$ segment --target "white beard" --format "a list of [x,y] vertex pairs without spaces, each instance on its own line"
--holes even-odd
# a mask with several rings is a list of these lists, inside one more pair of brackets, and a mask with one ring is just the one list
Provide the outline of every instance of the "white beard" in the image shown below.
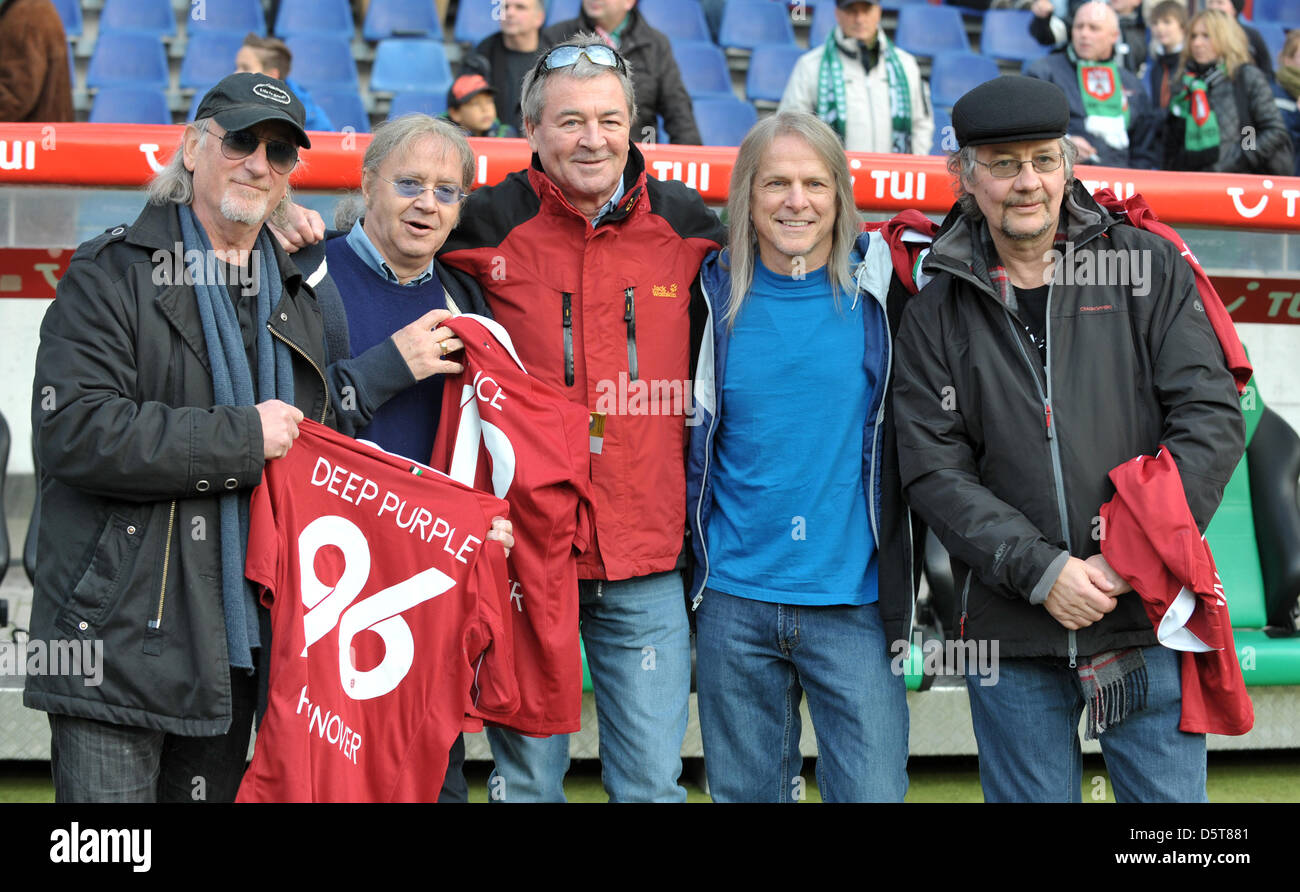
[[268,201],[266,197],[244,199],[235,195],[228,190],[221,200],[220,211],[227,220],[252,226],[259,226],[263,224],[269,215],[268,210]]

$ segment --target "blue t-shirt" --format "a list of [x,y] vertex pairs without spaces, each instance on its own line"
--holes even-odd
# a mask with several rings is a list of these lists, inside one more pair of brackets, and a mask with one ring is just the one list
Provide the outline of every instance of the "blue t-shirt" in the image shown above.
[[706,532],[710,557],[710,587],[734,596],[803,606],[860,605],[877,601],[876,546],[870,525],[864,480],[864,426],[878,386],[883,384],[867,372],[863,313],[875,308],[844,294],[837,312],[825,267],[799,279],[776,275],[756,259],[753,285],[730,336],[720,397],[722,415],[714,440],[714,464],[710,474],[714,504]]
[[[346,311],[352,356],[358,356],[432,309],[446,309],[446,298],[442,285],[436,275],[418,284],[399,285],[384,279],[355,251],[348,237],[337,237],[325,243],[328,269],[337,286]],[[443,376],[434,375],[414,384],[392,397],[377,410],[369,425],[357,432],[358,438],[371,440],[388,451],[426,463],[430,459],[437,431],[443,387]]]

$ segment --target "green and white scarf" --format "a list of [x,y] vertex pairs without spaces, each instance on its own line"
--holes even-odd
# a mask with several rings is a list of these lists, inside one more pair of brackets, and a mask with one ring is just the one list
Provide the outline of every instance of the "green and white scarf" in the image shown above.
[[1128,130],[1130,118],[1129,105],[1123,91],[1120,67],[1115,58],[1105,61],[1080,60],[1071,46],[1067,52],[1076,69],[1085,118],[1085,131],[1100,138],[1113,148],[1124,149],[1129,145]]
[[1208,87],[1205,80],[1188,71],[1182,75],[1182,88],[1171,100],[1170,113],[1184,121],[1183,149],[1190,156],[1202,153],[1214,155],[1209,161],[1216,160],[1220,143],[1220,133],[1216,115],[1208,100]]
[[[885,62],[890,94],[891,124],[891,153],[911,154],[912,113],[908,80],[900,59],[883,31],[878,31],[880,53]],[[845,96],[843,72],[836,39],[839,28],[834,28],[825,43],[819,73],[817,116],[832,127],[843,142],[845,138],[847,104]]]

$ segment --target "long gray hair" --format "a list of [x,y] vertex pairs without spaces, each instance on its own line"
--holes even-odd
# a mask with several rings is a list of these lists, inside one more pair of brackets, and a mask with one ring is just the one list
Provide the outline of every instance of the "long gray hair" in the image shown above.
[[752,284],[758,249],[758,239],[751,215],[752,189],[765,153],[778,136],[789,135],[798,136],[810,147],[834,178],[835,212],[831,249],[827,264],[833,299],[838,311],[841,292],[851,292],[854,288],[849,258],[861,226],[853,196],[851,177],[843,147],[829,126],[809,112],[781,111],[762,120],[751,129],[740,146],[730,182],[728,202],[730,293],[725,315],[729,330],[733,327]]
[[[179,144],[169,160],[147,185],[147,201],[156,205],[174,204],[191,205],[194,199],[193,173],[185,167],[183,148],[184,140],[192,130],[198,133],[198,147],[202,147],[208,138],[207,117],[188,123]],[[286,184],[285,195],[272,212],[270,219],[278,224],[284,224],[288,210],[293,201],[291,186]],[[297,169],[304,168],[306,161],[300,157]]]
[[[967,184],[973,183],[977,170],[977,146],[965,146],[948,156],[947,169],[954,179],[953,186],[962,213],[972,220],[979,221],[983,219],[983,215],[974,196],[967,191]],[[1063,160],[1065,175],[1065,187],[1067,195],[1073,182],[1073,168],[1078,156],[1078,149],[1068,137],[1061,137],[1058,141]]]

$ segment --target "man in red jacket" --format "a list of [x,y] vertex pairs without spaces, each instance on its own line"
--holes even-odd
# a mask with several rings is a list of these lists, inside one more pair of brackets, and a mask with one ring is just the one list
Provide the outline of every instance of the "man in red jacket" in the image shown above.
[[[548,51],[524,80],[522,106],[526,134],[534,153],[531,167],[470,195],[461,222],[439,257],[479,280],[495,318],[509,331],[526,370],[591,411],[591,475],[596,529],[579,565],[581,627],[598,710],[603,783],[613,800],[682,801],[680,747],[686,728],[690,670],[689,634],[680,569],[685,525],[685,406],[692,366],[692,315],[700,296],[691,290],[703,257],[724,242],[722,226],[696,193],[681,184],[647,178],[643,157],[629,139],[637,107],[623,57],[596,38],[575,38]],[[495,800],[561,800],[568,761],[568,736],[535,739],[490,729],[496,772],[488,791]]]

